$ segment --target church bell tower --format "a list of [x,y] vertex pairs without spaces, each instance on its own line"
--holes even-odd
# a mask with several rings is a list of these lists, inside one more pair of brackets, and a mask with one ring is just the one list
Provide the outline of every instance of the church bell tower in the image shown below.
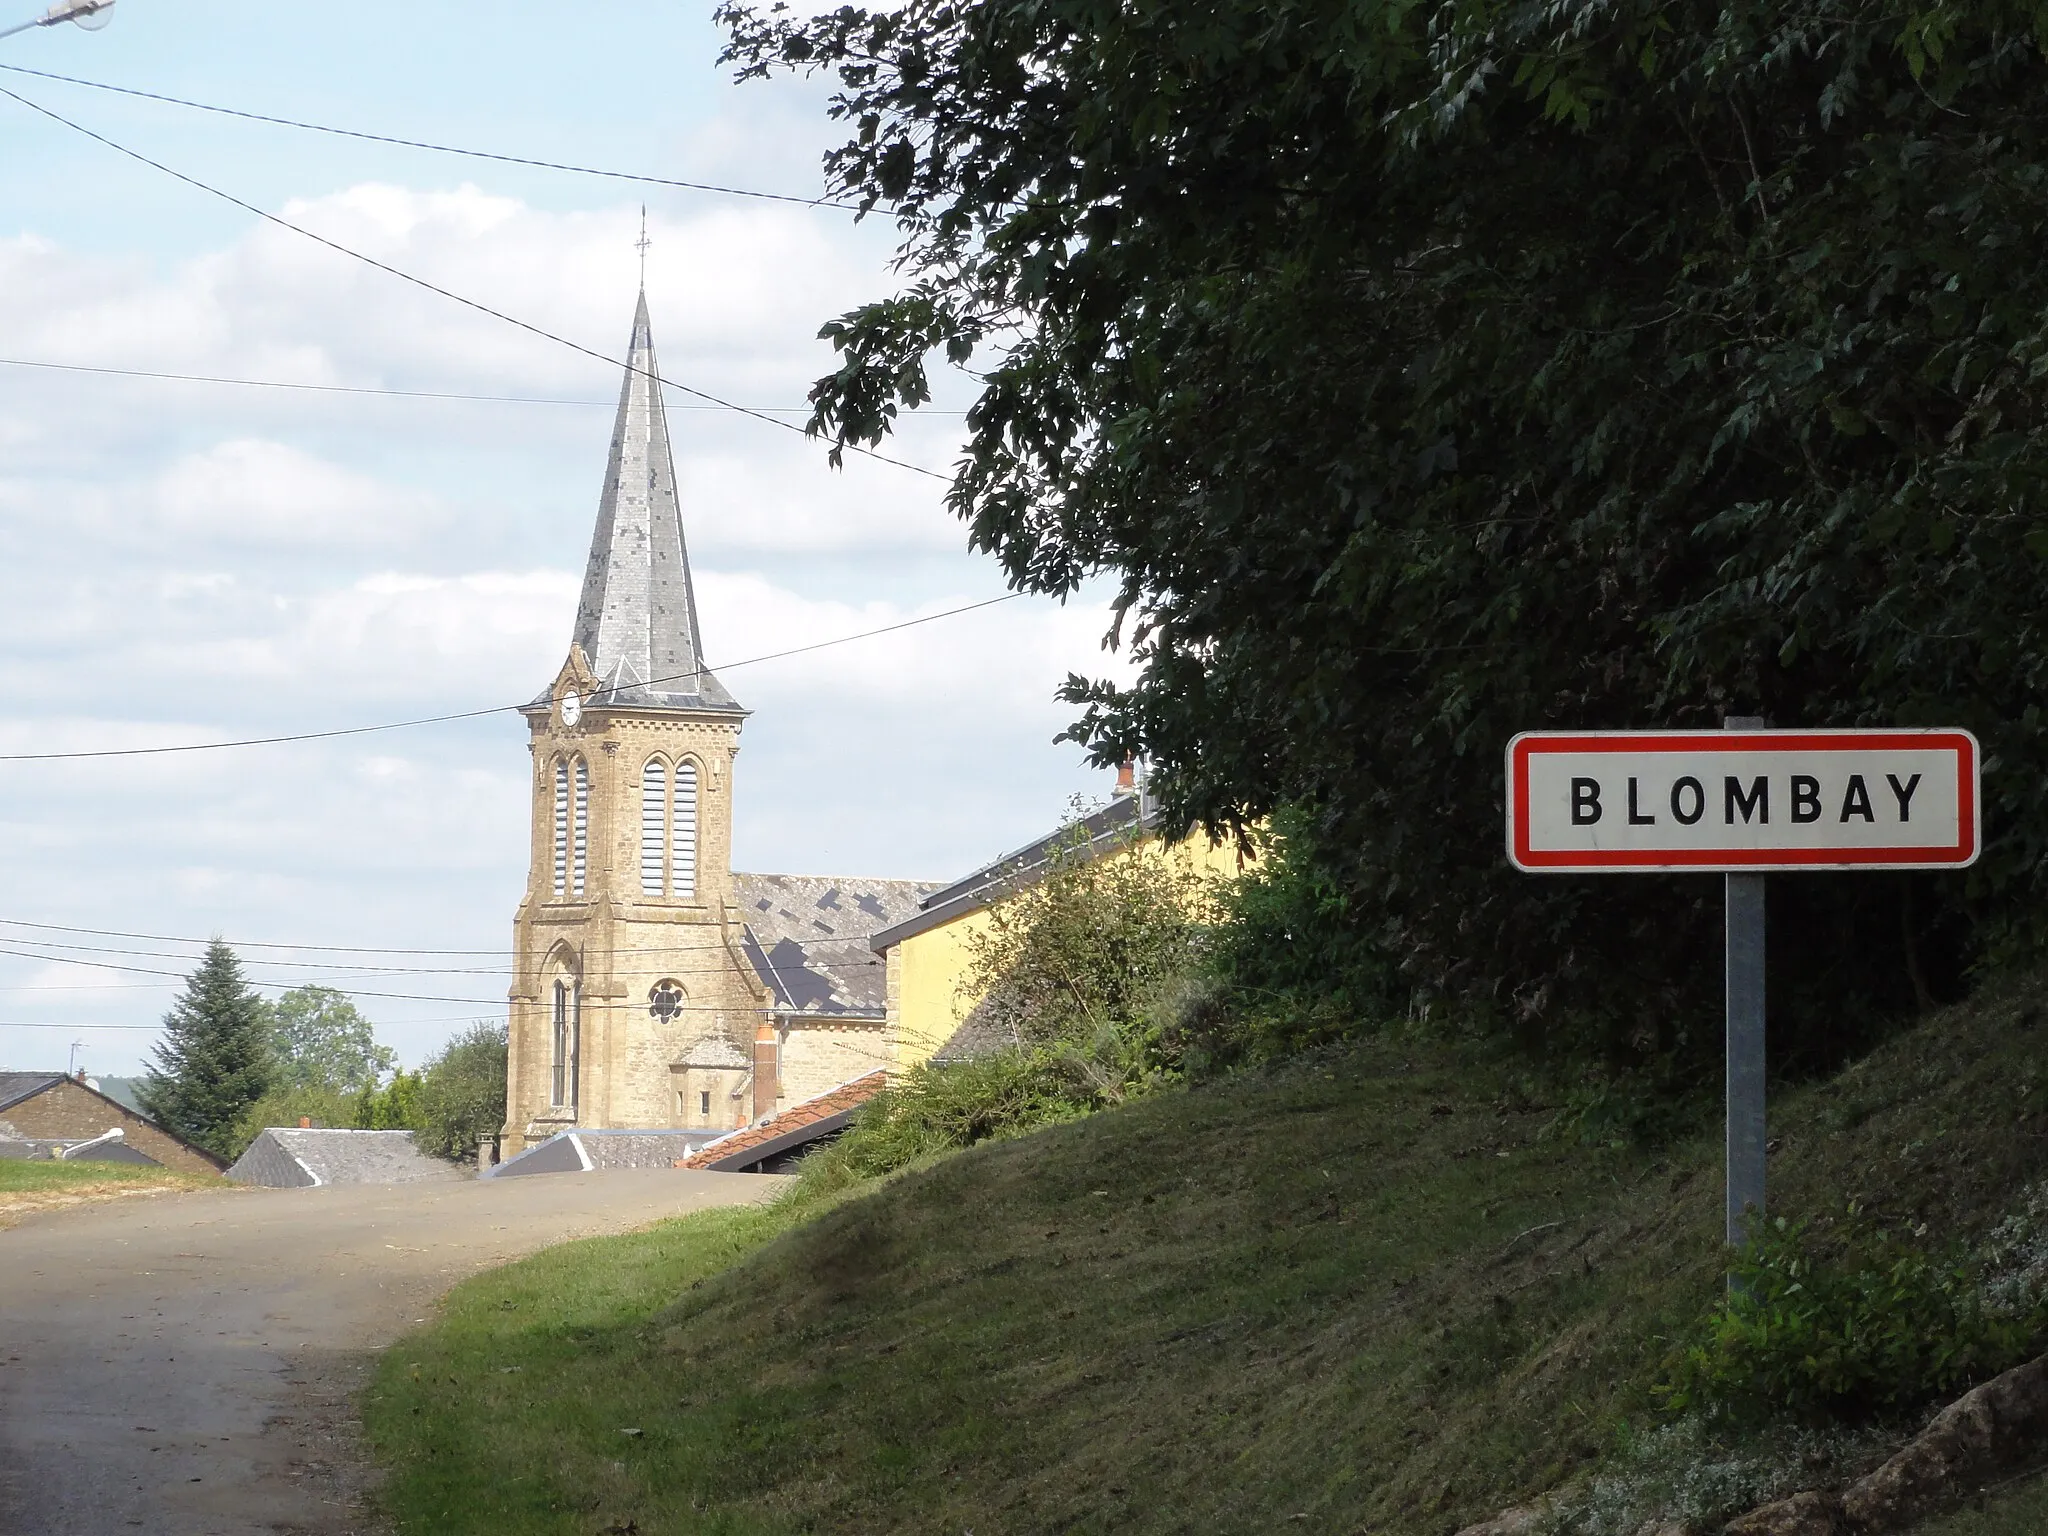
[[741,950],[729,851],[733,768],[746,713],[706,667],[644,290],[639,299],[597,520],[569,652],[549,688],[526,709],[532,759],[532,835],[529,882],[515,918],[505,1153],[569,1128],[730,1128],[747,1123],[755,1023],[768,996]]

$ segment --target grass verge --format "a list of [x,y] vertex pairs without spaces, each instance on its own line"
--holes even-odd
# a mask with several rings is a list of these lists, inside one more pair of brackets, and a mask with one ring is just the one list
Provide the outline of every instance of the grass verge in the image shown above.
[[[1704,1133],[1659,1148],[1589,1147],[1546,1137],[1557,1111],[1535,1100],[1511,1061],[1437,1043],[1382,1041],[1277,1072],[1171,1096],[951,1158],[800,1222],[789,1209],[708,1213],[637,1235],[560,1248],[458,1287],[439,1320],[388,1354],[366,1407],[370,1435],[392,1470],[386,1494],[402,1530],[439,1533],[1119,1532],[1360,1531],[1439,1536],[1570,1478],[1644,1422],[1647,1382],[1721,1284],[1719,1141]],[[1825,1218],[1849,1202],[1942,1239],[1979,1235],[2048,1164],[2048,1071],[2038,979],[1943,1014],[1827,1083],[1780,1095],[1773,1107],[1773,1208]]]
[[2048,1473],[2037,1471],[1981,1494],[1971,1505],[1923,1526],[1919,1536],[2038,1536],[2048,1529]]
[[68,1206],[156,1191],[222,1187],[218,1177],[203,1177],[145,1165],[98,1162],[69,1162],[0,1158],[0,1228],[10,1225],[29,1214]]

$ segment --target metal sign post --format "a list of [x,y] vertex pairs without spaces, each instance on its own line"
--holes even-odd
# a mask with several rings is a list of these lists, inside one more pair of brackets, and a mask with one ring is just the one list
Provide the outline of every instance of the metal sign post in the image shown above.
[[1962,868],[1976,861],[1981,841],[1978,743],[1964,730],[1768,730],[1758,718],[1729,717],[1722,732],[1524,733],[1508,743],[1506,828],[1509,857],[1519,870],[1542,873],[1723,872],[1725,881],[1726,1087],[1726,1236],[1731,1245],[1743,1241],[1748,1214],[1765,1210],[1765,876],[1768,871]]
[[[1765,874],[1731,872],[1724,875],[1725,932],[1726,1174],[1726,1239],[1732,1246],[1744,1240],[1747,1212],[1764,1215],[1767,1143],[1765,1102],[1766,940]],[[1727,730],[1752,730],[1764,727],[1762,718],[1730,717],[1724,722]]]

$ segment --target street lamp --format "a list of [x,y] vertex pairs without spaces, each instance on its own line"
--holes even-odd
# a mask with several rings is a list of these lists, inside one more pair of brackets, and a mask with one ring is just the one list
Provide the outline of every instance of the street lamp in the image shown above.
[[49,27],[68,21],[86,30],[99,30],[111,21],[110,12],[116,0],[60,0],[41,16],[30,21],[0,30],[0,39],[36,27]]

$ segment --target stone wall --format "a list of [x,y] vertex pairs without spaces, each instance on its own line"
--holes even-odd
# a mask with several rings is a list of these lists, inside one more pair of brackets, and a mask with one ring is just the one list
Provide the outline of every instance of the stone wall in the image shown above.
[[864,1021],[788,1019],[779,1054],[779,1105],[785,1107],[821,1095],[877,1067],[890,1065],[883,1021]]

